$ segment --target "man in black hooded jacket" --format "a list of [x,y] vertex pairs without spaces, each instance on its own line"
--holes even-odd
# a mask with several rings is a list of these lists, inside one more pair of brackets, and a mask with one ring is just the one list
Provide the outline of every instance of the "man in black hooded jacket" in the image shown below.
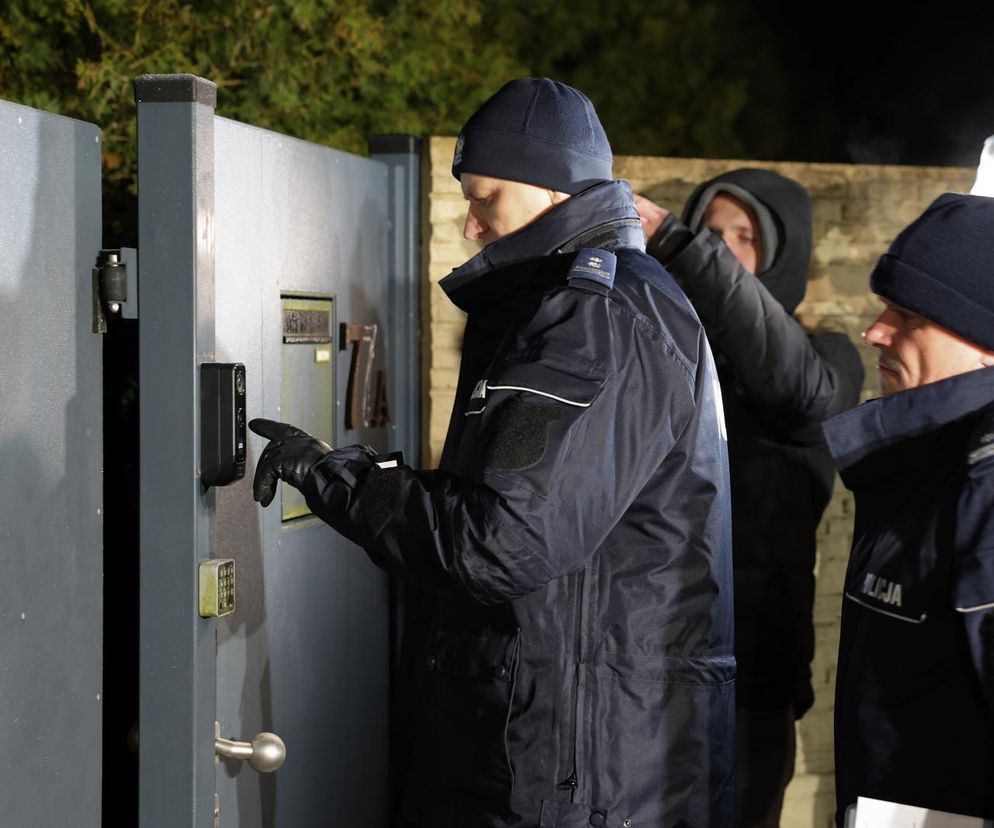
[[636,198],[649,241],[646,249],[669,270],[697,310],[716,356],[727,422],[732,490],[737,680],[737,731],[739,823],[743,828],[778,825],[786,786],[794,772],[794,724],[813,703],[811,675],[816,527],[832,493],[834,469],[821,435],[821,421],[856,404],[864,373],[856,350],[846,336],[836,333],[808,334],[791,314],[804,296],[811,248],[811,204],[802,186],[770,170],[738,169],[702,183],[689,198],[682,221],[646,199]]
[[484,243],[483,250],[441,283],[449,298],[468,313],[454,407],[439,469],[380,468],[371,452],[360,445],[333,450],[289,425],[253,420],[252,429],[271,440],[258,462],[253,493],[266,506],[279,479],[300,488],[313,512],[364,548],[374,562],[438,594],[420,660],[419,695],[408,816],[415,825],[447,828],[726,827],[733,824],[734,668],[727,463],[717,377],[703,329],[689,302],[662,267],[644,252],[644,238],[628,182],[611,180],[611,150],[590,101],[576,90],[544,78],[511,81],[471,116],[457,142],[452,170],[469,204],[464,236]]

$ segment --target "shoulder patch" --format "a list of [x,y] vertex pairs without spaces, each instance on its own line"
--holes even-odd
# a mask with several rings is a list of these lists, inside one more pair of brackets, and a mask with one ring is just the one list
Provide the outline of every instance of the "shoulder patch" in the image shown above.
[[[609,290],[613,287],[617,265],[617,258],[615,254],[609,251],[597,248],[581,248],[577,253],[567,277],[569,283],[578,287],[590,287],[589,283],[594,283]],[[581,284],[575,284],[575,280],[580,280]]]

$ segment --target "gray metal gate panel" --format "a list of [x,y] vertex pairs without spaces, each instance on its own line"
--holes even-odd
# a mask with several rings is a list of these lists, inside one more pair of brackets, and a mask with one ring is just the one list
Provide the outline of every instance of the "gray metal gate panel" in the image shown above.
[[[283,388],[282,294],[331,298],[335,322],[379,326],[375,371],[397,364],[389,358],[401,348],[414,359],[416,330],[410,323],[394,325],[389,285],[413,260],[398,266],[389,224],[403,211],[386,165],[214,117],[210,84],[190,76],[158,76],[138,79],[140,184],[142,512],[141,810],[143,826],[212,825],[216,789],[222,825],[294,827],[357,818],[374,826],[386,823],[389,605],[386,578],[357,550],[311,516],[283,522],[278,502],[264,512],[251,500],[251,476],[264,440],[250,438],[246,480],[204,493],[196,478],[199,440],[197,365],[205,360],[246,364],[249,415],[280,419]],[[345,398],[351,361],[333,324],[334,341],[319,361],[335,358],[334,444],[362,443],[414,453],[417,447],[383,425],[345,429]],[[235,762],[212,763],[214,718],[227,738],[246,739],[267,728],[287,740],[287,763],[270,777]],[[197,563],[212,556],[236,559],[236,609],[234,615],[207,621],[196,616]],[[392,403],[399,412],[412,410],[417,387],[406,384]],[[404,270],[408,294],[417,277]]]
[[[357,820],[372,826],[385,824],[387,765],[388,609],[386,578],[354,547],[312,517],[282,523],[278,499],[264,512],[252,501],[250,475],[266,441],[251,437],[247,479],[217,493],[217,555],[236,559],[238,610],[220,623],[218,646],[218,718],[225,733],[246,739],[262,729],[276,731],[287,743],[287,763],[271,777],[261,777],[246,766],[224,762],[217,773],[223,820],[229,824],[295,826]],[[333,296],[337,322],[379,325],[378,368],[393,345],[387,310],[390,269],[388,175],[385,165],[219,118],[215,124],[216,360],[247,364],[249,417],[281,418],[281,293]],[[362,442],[386,450],[388,433],[384,427],[346,431],[344,412],[350,361],[334,327],[335,444]]]
[[0,779],[0,822],[11,828],[100,825],[101,768],[102,548],[102,374],[100,337],[91,333],[91,270],[101,243],[100,135],[96,126],[0,101],[0,343],[0,464],[4,479],[0,502],[0,556],[4,570],[0,583],[0,742],[4,746]]

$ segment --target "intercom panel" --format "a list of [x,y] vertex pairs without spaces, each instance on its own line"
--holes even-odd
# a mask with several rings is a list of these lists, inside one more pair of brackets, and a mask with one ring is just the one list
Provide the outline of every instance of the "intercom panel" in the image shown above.
[[246,450],[246,373],[244,364],[205,363],[201,365],[201,482],[206,487],[227,485],[242,478],[245,472]]

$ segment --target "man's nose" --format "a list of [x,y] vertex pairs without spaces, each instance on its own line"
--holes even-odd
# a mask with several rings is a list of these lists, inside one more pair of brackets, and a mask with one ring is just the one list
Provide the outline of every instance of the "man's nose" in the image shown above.
[[876,347],[885,347],[890,343],[893,332],[893,328],[885,322],[879,317],[868,326],[862,335],[864,342],[868,345]]
[[472,211],[468,211],[464,225],[463,234],[464,238],[468,240],[477,240],[483,237],[489,229],[485,223],[473,215]]

